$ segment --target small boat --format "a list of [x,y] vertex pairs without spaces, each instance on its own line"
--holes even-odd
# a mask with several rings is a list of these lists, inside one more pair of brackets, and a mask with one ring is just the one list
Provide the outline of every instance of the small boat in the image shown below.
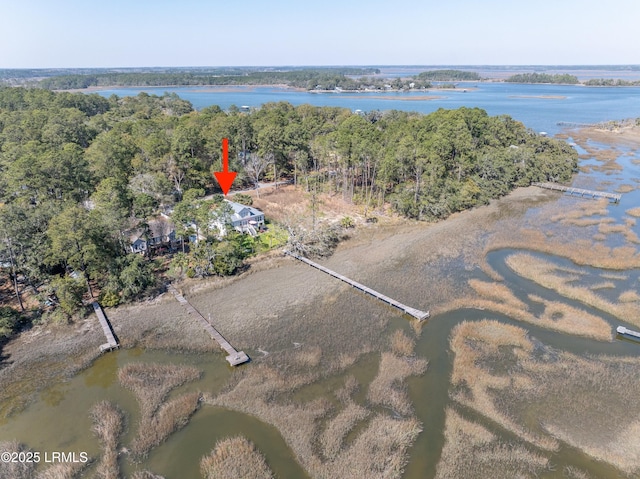
[[618,326],[616,329],[617,333],[628,338],[640,341],[640,332],[638,332],[634,331],[622,326]]

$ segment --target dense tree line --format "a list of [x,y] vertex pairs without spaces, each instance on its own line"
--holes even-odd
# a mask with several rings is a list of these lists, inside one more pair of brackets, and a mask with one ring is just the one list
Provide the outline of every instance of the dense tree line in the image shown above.
[[[68,317],[79,307],[82,299],[99,294],[113,304],[138,297],[156,285],[157,265],[152,258],[130,254],[127,231],[143,226],[171,206],[178,236],[185,238],[200,228],[220,205],[219,196],[203,201],[205,193],[219,193],[211,173],[220,169],[222,138],[229,138],[230,170],[239,172],[234,187],[250,186],[260,181],[289,178],[313,196],[322,191],[363,205],[367,214],[387,203],[407,217],[432,221],[492,199],[533,181],[568,181],[577,165],[577,153],[563,142],[539,136],[507,116],[490,117],[481,109],[440,110],[428,115],[395,111],[362,115],[341,108],[271,103],[249,113],[214,106],[195,112],[187,102],[174,95],[153,96],[144,93],[124,98],[53,92],[40,89],[0,88],[0,261],[5,287],[20,302],[25,289],[44,306],[55,296],[57,316]],[[190,275],[232,274],[253,249],[250,238],[234,234],[221,241],[211,234],[188,251],[175,255],[172,267]],[[8,316],[5,325],[15,320]]]
[[482,81],[482,76],[475,72],[447,69],[445,70],[433,70],[420,73],[417,78],[421,80],[432,81]]
[[558,84],[579,84],[579,80],[575,75],[565,74],[555,74],[537,73],[525,73],[513,75],[508,78],[504,81],[514,83],[535,83]]
[[[159,72],[123,72],[115,71],[102,73],[58,75],[43,79],[37,84],[44,88],[54,90],[79,89],[87,88],[91,86],[139,86],[143,87],[164,86],[219,85],[274,85],[285,84],[292,87],[311,89],[319,87],[323,89],[333,89],[337,87],[345,89],[355,89],[360,83],[355,77],[377,73],[376,69],[344,68],[321,68],[317,69],[296,69],[280,71],[259,71],[249,70],[210,72],[206,70]],[[384,82],[380,79],[375,82]]]
[[634,86],[640,86],[640,80],[634,80],[612,79],[602,79],[590,79],[584,82],[584,85],[589,86],[604,86],[611,87]]

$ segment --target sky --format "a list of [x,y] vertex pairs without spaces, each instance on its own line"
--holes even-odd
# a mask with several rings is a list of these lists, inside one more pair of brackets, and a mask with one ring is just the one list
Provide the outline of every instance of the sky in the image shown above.
[[637,33],[640,5],[639,0],[384,0],[264,0],[99,0],[0,0],[0,68],[146,67],[161,66],[390,65],[591,65],[640,64]]

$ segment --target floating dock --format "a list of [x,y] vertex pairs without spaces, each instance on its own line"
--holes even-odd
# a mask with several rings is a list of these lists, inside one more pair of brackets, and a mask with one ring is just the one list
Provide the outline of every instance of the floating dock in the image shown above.
[[429,312],[416,309],[403,304],[370,288],[361,284],[327,268],[306,258],[287,251],[284,252],[286,254],[336,278],[352,286],[357,289],[366,293],[388,304],[421,321],[426,320],[429,316]]
[[616,203],[620,202],[622,195],[620,194],[598,191],[584,189],[565,186],[554,183],[546,183],[532,182],[532,186],[536,186],[542,188],[569,193],[571,195],[579,195],[583,197],[586,196],[593,198],[605,198],[612,200]]
[[227,353],[226,359],[230,365],[235,366],[248,362],[250,359],[247,354],[242,351],[238,351],[218,332],[204,316],[199,312],[171,285],[169,285],[168,289],[174,296],[186,309],[188,313],[198,320],[205,330],[209,333],[210,337],[218,343]]
[[617,333],[628,338],[636,340],[636,341],[640,341],[640,332],[638,332],[634,331],[622,326],[618,326],[616,329]]
[[107,343],[102,344],[100,347],[101,352],[109,351],[119,348],[119,344],[115,337],[112,329],[110,324],[103,311],[100,305],[96,300],[92,304],[94,311],[97,316],[107,340]]

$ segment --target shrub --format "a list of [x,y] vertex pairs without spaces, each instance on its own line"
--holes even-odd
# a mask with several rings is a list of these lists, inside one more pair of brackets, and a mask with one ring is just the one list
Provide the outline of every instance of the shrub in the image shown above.
[[250,195],[239,193],[235,195],[234,194],[233,201],[244,205],[250,206],[253,205],[253,199]]

